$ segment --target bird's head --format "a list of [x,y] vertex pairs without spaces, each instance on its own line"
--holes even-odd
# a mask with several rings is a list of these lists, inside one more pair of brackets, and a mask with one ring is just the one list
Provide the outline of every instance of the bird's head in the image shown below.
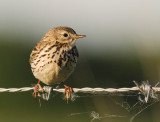
[[62,44],[64,44],[64,43],[73,45],[75,43],[76,39],[82,38],[86,36],[84,35],[80,35],[76,34],[76,33],[72,28],[63,26],[58,26],[60,27],[56,27],[52,29],[48,32],[47,32],[46,36],[47,35],[51,37],[53,37],[51,41],[54,40],[52,41],[56,41]]

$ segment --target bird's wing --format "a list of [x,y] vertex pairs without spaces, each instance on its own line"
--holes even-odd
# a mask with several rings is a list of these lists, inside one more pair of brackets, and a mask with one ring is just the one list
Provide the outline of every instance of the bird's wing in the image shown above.
[[42,40],[38,43],[37,44],[32,51],[30,55],[30,63],[34,60],[37,55],[42,51],[44,47],[48,45],[48,41],[44,41]]

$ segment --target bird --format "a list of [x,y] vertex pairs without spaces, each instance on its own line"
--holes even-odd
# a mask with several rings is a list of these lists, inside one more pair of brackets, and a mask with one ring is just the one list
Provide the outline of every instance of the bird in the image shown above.
[[[36,85],[33,94],[36,98],[37,94],[37,90],[39,87],[40,82],[41,82],[47,85],[51,85],[60,84],[64,82],[71,75],[74,70],[76,66],[79,55],[77,48],[75,44],[76,40],[80,38],[87,37],[84,35],[78,35],[72,28],[65,26],[60,26],[50,29],[44,36],[36,45],[32,51],[30,55],[30,60],[29,60],[32,72],[35,78],[38,79],[38,83]],[[67,96],[68,100],[71,96],[72,88],[66,85],[64,85],[65,89],[65,93]],[[43,87],[40,87],[42,90],[43,91]]]

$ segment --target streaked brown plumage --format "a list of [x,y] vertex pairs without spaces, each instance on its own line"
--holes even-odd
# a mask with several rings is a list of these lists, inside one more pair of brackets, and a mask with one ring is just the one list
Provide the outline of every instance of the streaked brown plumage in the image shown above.
[[48,31],[42,39],[37,44],[33,50],[30,56],[30,62],[32,71],[35,77],[44,83],[48,85],[58,84],[65,81],[73,71],[75,69],[78,57],[78,51],[75,45],[75,41],[76,39],[84,37],[84,36],[77,35],[75,31],[71,28],[63,26],[59,26],[61,27],[56,27]]

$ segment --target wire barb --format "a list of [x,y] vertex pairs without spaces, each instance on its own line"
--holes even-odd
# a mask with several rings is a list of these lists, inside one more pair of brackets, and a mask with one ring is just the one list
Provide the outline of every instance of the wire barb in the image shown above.
[[149,81],[143,81],[141,85],[139,85],[134,81],[133,81],[137,87],[138,87],[140,92],[139,93],[139,97],[138,98],[141,102],[148,103],[150,97],[150,99],[157,99],[157,96],[156,91],[160,91],[156,89],[159,88],[157,86],[159,85],[159,81],[153,88],[149,83]]

